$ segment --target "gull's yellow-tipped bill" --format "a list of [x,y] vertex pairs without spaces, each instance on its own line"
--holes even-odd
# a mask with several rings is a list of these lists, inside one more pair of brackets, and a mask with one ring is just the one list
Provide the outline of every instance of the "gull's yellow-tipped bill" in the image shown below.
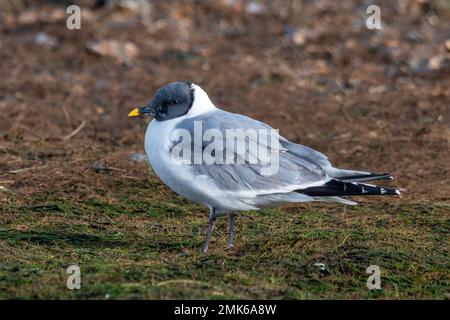
[[128,115],[128,117],[132,117],[139,116],[140,114],[139,109],[137,108],[133,109]]

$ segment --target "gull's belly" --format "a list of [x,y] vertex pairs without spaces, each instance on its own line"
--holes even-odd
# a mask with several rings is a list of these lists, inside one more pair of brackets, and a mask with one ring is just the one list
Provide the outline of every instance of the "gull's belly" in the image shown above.
[[153,170],[162,181],[170,188],[178,194],[193,202],[216,208],[219,212],[223,212],[258,209],[253,206],[241,201],[228,191],[219,189],[215,183],[207,175],[201,175],[195,176],[191,173],[190,166],[182,163],[171,158],[170,150],[171,144],[171,133],[178,123],[179,119],[174,119],[161,122],[153,120],[148,127],[145,137],[145,150],[148,158]]
[[181,163],[171,158],[170,151],[171,140],[170,135],[177,123],[176,119],[160,122],[153,120],[148,127],[145,138],[145,150],[150,163],[154,171],[157,175],[167,186],[180,195],[193,202],[216,207],[221,201],[222,196],[218,192],[217,187],[205,176],[200,176],[194,177],[191,173],[188,166]]

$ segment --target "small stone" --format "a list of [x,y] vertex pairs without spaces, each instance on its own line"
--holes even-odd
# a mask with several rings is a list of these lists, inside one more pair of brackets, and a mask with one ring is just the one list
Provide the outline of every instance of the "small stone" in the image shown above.
[[260,3],[254,2],[249,2],[245,7],[245,11],[250,14],[259,14],[263,13],[264,9],[264,8]]
[[34,11],[29,10],[24,12],[19,15],[18,20],[19,24],[32,24],[38,21],[39,18],[37,13]]
[[448,51],[450,51],[450,39],[447,39],[445,42],[445,46]]
[[0,185],[0,191],[7,192],[11,191],[6,187],[1,185]]
[[146,160],[146,155],[142,153],[140,153],[134,152],[136,153],[131,153],[130,156],[129,156],[132,161],[141,162]]
[[95,163],[91,165],[90,168],[91,169],[96,172],[107,171],[110,169],[104,164],[102,163]]
[[386,91],[386,86],[381,85],[381,86],[370,87],[369,89],[369,93],[373,94],[377,94],[382,93]]
[[438,16],[433,14],[429,16],[428,17],[428,21],[431,26],[435,26],[439,24],[440,20]]
[[294,32],[292,36],[292,41],[297,45],[303,45],[306,43],[306,39],[307,39],[306,33],[301,30],[298,30]]
[[437,55],[429,59],[428,64],[428,68],[432,70],[439,70],[444,68],[445,67],[446,67],[450,60],[446,56],[442,55]]
[[101,56],[110,56],[116,58],[120,62],[127,64],[131,64],[133,60],[137,57],[140,51],[138,47],[133,43],[128,41],[112,40],[90,40],[86,45],[88,51],[97,54]]
[[314,263],[314,265],[318,270],[322,272],[326,271],[326,267],[324,263]]
[[377,132],[373,131],[370,131],[368,135],[370,139],[371,138],[374,139],[378,137],[378,136]]
[[47,34],[43,32],[38,32],[36,35],[34,40],[35,44],[49,48],[52,48],[57,46],[58,44],[58,40],[54,37]]

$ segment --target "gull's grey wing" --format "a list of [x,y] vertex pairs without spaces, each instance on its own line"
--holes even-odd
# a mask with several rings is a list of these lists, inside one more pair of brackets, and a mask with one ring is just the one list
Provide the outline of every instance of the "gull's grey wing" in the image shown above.
[[320,166],[322,168],[326,170],[332,167],[327,157],[323,154],[315,150],[305,146],[291,142],[285,139],[280,139],[280,144],[290,152],[293,155],[297,157]]
[[[197,121],[197,134],[201,132],[202,136],[205,131],[211,129],[217,130],[226,138],[226,129],[251,129],[270,132],[269,136],[276,135],[276,142],[275,146],[269,143],[263,144],[271,153],[278,155],[278,170],[273,174],[263,174],[264,168],[271,164],[266,161],[258,158],[256,163],[247,162],[239,164],[207,164],[203,163],[195,164],[193,154],[189,165],[194,175],[205,175],[211,178],[220,189],[225,191],[240,192],[250,191],[253,195],[259,195],[290,192],[300,188],[321,185],[330,179],[322,166],[330,165],[325,156],[311,149],[292,143],[281,137],[268,125],[245,116],[231,113],[218,109],[201,115],[186,119],[179,123],[175,128],[186,130],[194,137],[195,125]],[[191,145],[192,151],[201,142],[201,151],[205,150],[211,141],[196,141],[192,137]],[[245,153],[253,153],[247,145],[256,138],[259,144],[261,139],[259,133],[256,137],[246,137],[247,141]],[[224,141],[222,152],[226,154],[228,147]],[[235,159],[242,158],[242,154],[235,154]],[[174,139],[173,143],[177,144],[180,140]],[[198,123],[201,123],[201,130],[198,129]]]

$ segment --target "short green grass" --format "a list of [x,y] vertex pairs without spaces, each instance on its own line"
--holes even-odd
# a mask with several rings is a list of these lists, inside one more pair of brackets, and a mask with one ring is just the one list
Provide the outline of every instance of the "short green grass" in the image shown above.
[[[0,298],[5,299],[169,299],[236,299],[396,299],[413,298],[449,299],[449,207],[445,204],[412,204],[396,202],[369,202],[353,207],[325,204],[307,204],[240,214],[236,226],[236,248],[226,252],[227,218],[221,218],[214,233],[209,253],[205,255],[199,252],[207,221],[207,211],[165,191],[162,195],[156,191],[163,187],[157,181],[144,188],[137,183],[120,184],[113,186],[116,191],[114,201],[102,199],[102,195],[74,200],[69,196],[63,198],[45,194],[36,194],[22,205],[3,205],[0,228]],[[81,267],[81,290],[69,290],[66,286],[66,268],[73,263]],[[368,290],[366,268],[371,265],[378,265],[381,269],[381,290]],[[325,263],[326,271],[318,270],[314,263]]]

